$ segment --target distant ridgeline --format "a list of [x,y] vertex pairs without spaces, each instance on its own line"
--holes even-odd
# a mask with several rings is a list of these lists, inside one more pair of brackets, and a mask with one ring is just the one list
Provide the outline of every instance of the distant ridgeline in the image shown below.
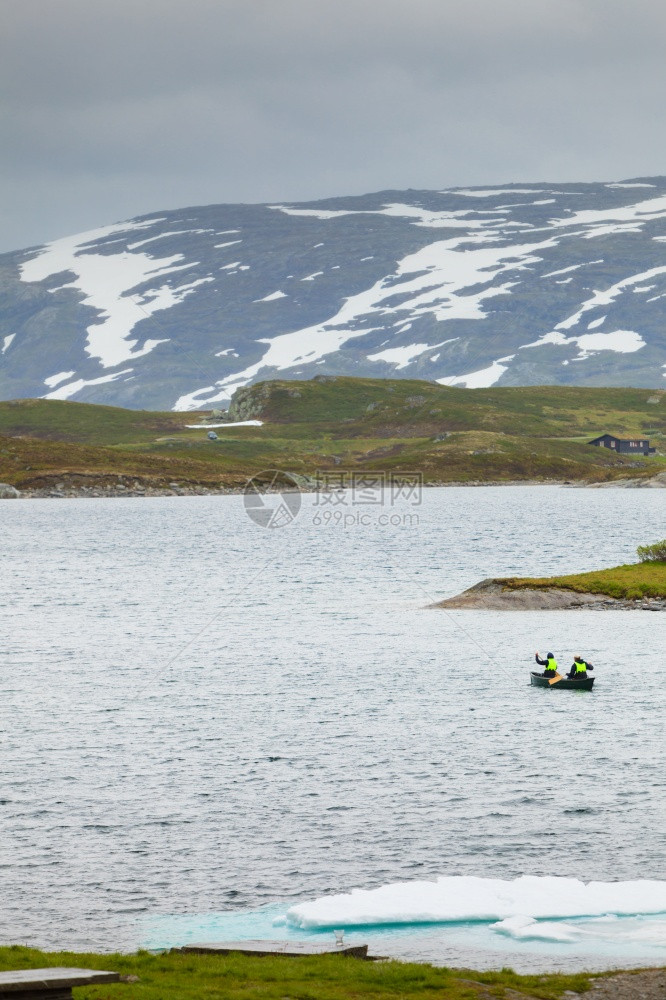
[[298,205],[213,205],[152,214],[0,257],[0,399],[38,397],[104,403],[138,409],[190,410],[226,407],[235,389],[270,378],[310,379],[319,373],[421,379],[470,388],[546,384],[666,388],[666,177],[614,183],[517,185],[437,191],[390,191]]

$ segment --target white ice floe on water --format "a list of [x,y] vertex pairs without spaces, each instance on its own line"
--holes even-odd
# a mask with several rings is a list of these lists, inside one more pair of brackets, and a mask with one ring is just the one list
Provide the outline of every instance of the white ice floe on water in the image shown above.
[[369,890],[354,890],[350,893],[328,896],[290,907],[285,914],[289,925],[305,929],[398,924],[440,923],[475,921],[504,921],[512,917],[539,919],[610,915],[628,915],[666,913],[666,881],[642,880],[619,882],[583,882],[572,878],[525,876],[512,881],[468,876],[450,876],[431,881],[396,883]]
[[573,942],[581,935],[579,929],[570,924],[561,922],[547,921],[538,922],[532,917],[520,915],[491,924],[490,928],[498,933],[520,940],[538,940],[560,942]]
[[100,321],[87,327],[86,354],[98,360],[103,368],[113,367],[146,354],[168,339],[149,339],[137,350],[138,339],[128,339],[135,325],[158,311],[170,308],[200,285],[214,279],[204,278],[174,287],[165,283],[154,289],[134,295],[127,294],[150,279],[167,276],[195,265],[187,263],[175,263],[183,260],[181,253],[165,258],[153,258],[144,253],[123,252],[116,254],[96,253],[92,245],[113,234],[149,227],[162,220],[154,219],[148,221],[110,226],[54,241],[44,246],[36,256],[22,263],[20,267],[21,280],[28,282],[40,281],[63,272],[74,273],[74,280],[66,282],[53,291],[69,288],[77,289],[83,294],[82,303],[101,312]]
[[11,345],[16,335],[14,334],[10,334],[3,338],[3,344],[1,353],[5,354]]
[[269,302],[277,300],[283,298],[287,297],[286,293],[280,290],[273,292],[260,299],[252,300],[256,303],[263,302]]

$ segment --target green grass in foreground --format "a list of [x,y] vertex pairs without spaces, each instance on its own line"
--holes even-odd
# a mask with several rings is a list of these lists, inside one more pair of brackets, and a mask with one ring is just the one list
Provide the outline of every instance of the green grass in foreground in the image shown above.
[[428,965],[392,961],[373,963],[340,956],[326,956],[314,958],[253,958],[237,955],[221,956],[168,953],[156,955],[143,951],[130,955],[113,954],[46,953],[18,946],[0,948],[0,971],[54,966],[82,967],[119,972],[123,976],[139,976],[139,982],[92,986],[74,990],[77,1000],[210,1000],[217,997],[232,1000],[355,1000],[416,1000],[422,998],[444,998],[450,1000],[485,1000],[489,997],[516,999],[516,994],[541,1000],[558,1000],[565,991],[584,992],[590,988],[589,977],[584,974],[519,976],[507,968],[498,972],[479,972],[438,968]]
[[666,562],[641,563],[624,565],[607,569],[578,574],[545,578],[508,578],[501,581],[507,589],[539,589],[558,588],[580,592],[607,595],[614,598],[635,600],[643,597],[666,598]]

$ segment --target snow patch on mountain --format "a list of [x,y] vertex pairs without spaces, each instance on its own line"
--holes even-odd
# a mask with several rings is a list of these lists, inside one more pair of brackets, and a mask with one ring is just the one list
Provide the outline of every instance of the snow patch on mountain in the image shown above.
[[401,370],[407,367],[412,361],[420,356],[427,351],[429,352],[448,343],[452,343],[460,338],[452,338],[433,345],[420,343],[387,349],[377,353],[367,355],[369,361],[384,361],[395,364],[396,370]]
[[[500,247],[469,248],[476,241],[472,238],[455,238],[430,244],[399,262],[395,274],[381,279],[368,289],[348,298],[336,315],[326,322],[272,338],[262,338],[259,343],[268,344],[268,350],[258,362],[218,383],[214,395],[209,397],[210,387],[180,396],[175,405],[176,410],[189,409],[230,398],[236,389],[248,384],[265,368],[290,369],[301,363],[312,363],[337,350],[348,341],[374,332],[377,327],[363,325],[380,316],[407,314],[404,318],[431,314],[439,321],[480,318],[486,315],[481,303],[490,298],[509,293],[513,283],[508,282],[472,293],[468,292],[468,288],[491,284],[501,274],[521,269],[542,260],[535,251],[557,245],[557,239],[552,238],[541,242]],[[499,378],[502,373],[495,362],[489,375],[486,369],[459,378]]]
[[[379,215],[414,220],[414,224],[430,228],[459,228],[467,230],[478,229],[496,224],[496,219],[481,220],[477,218],[469,219],[474,210],[442,211],[430,211],[417,206],[400,203],[388,203],[380,209],[337,210],[296,209],[280,205],[269,206],[292,216],[308,217],[326,220],[351,215]],[[497,210],[489,210],[486,214],[503,214]]]
[[323,220],[331,219],[358,213],[353,210],[334,210],[312,209],[300,209],[292,208],[282,205],[270,205],[269,208],[295,217],[312,218]]
[[616,298],[629,288],[653,277],[662,274],[666,274],[666,266],[659,266],[635,275],[629,276],[602,291],[595,291],[593,296],[584,302],[576,312],[556,325],[556,330],[570,329],[578,324],[584,314],[597,307],[606,307],[612,304]]
[[372,214],[415,220],[413,224],[429,228],[459,228],[467,230],[478,229],[495,225],[497,220],[493,219],[470,219],[473,210],[447,211],[434,211],[426,210],[418,206],[411,206],[400,203],[386,205]]
[[490,366],[462,376],[458,376],[442,378],[435,380],[440,384],[450,386],[460,386],[471,389],[476,388],[487,388],[495,384],[508,369],[508,363],[513,359],[515,355],[510,355],[493,362]]
[[66,371],[55,374],[44,379],[44,382],[51,390],[61,383],[69,379],[76,374],[75,369],[70,371]]
[[43,398],[48,399],[67,400],[86,387],[98,385],[115,381],[125,375],[129,374],[133,371],[132,367],[118,372],[90,380],[79,379],[61,387],[45,395]]
[[576,264],[563,268],[545,273],[542,277],[544,278],[556,276],[576,271],[584,267],[603,263],[603,259]]
[[579,353],[573,360],[583,360],[600,351],[608,350],[620,353],[633,353],[645,346],[645,342],[639,333],[629,330],[618,330],[605,333],[588,333],[577,336],[568,337],[556,330],[548,333],[530,344],[522,345],[521,349],[540,347],[548,344],[567,347],[573,345],[579,347]]
[[[457,188],[446,192],[448,194],[477,198],[489,198],[508,194],[513,195],[519,194],[523,195],[550,193],[552,192],[546,192],[542,189],[518,188],[513,188],[469,189]],[[445,191],[440,192],[444,195]]]
[[[187,229],[185,230],[169,230],[136,242],[127,244],[127,249],[132,250],[165,238],[169,238],[180,235],[186,235],[190,233],[202,233],[212,231],[210,230],[194,229],[196,230]],[[152,225],[156,222],[162,220],[150,220],[150,223],[143,223],[140,225]],[[119,240],[110,242],[121,242]]]
[[[147,339],[141,348],[136,349],[139,339],[128,339],[137,323],[156,312],[173,306],[200,285],[214,279],[203,278],[175,287],[165,284],[133,296],[127,294],[150,279],[161,277],[190,268],[195,264],[176,264],[184,258],[181,253],[162,259],[151,257],[144,253],[131,253],[127,251],[112,255],[88,252],[88,248],[113,233],[143,229],[161,220],[151,220],[147,222],[127,223],[110,226],[54,241],[44,246],[36,256],[22,263],[20,269],[21,280],[28,282],[41,281],[64,272],[75,274],[75,279],[50,290],[54,292],[69,288],[79,289],[83,296],[82,303],[100,311],[102,321],[86,327],[88,336],[86,351],[91,358],[98,359],[103,368],[109,368],[143,356],[168,339]],[[97,380],[85,384],[100,384]]]
[[607,235],[614,232],[627,230],[612,228],[601,225],[608,222],[631,223],[643,223],[666,217],[666,195],[640,202],[632,205],[610,207],[602,209],[587,209],[572,213],[568,218],[558,218],[550,220],[549,227],[554,229],[585,226],[594,228],[602,226],[597,234]]
[[652,183],[632,182],[614,182],[612,183],[607,183],[606,187],[613,189],[649,188],[653,188],[656,186]]
[[[0,394],[33,396],[43,391],[119,405],[188,409],[228,399],[235,388],[266,377],[307,378],[318,372],[418,376],[458,385],[568,383],[656,386],[666,359],[666,257],[666,178],[604,184],[530,185],[380,193],[310,204],[202,206],[118,224],[6,256],[7,304],[0,318]],[[34,284],[29,292],[16,288],[16,277]]]

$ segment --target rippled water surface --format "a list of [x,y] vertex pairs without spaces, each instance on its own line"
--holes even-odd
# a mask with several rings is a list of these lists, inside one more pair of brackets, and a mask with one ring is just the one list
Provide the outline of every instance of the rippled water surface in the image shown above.
[[[458,873],[509,879],[526,873],[606,880],[664,878],[664,614],[652,612],[500,612],[424,610],[425,605],[491,575],[568,573],[633,560],[636,545],[663,537],[665,504],[662,491],[504,488],[426,490],[421,507],[393,507],[397,526],[379,524],[380,508],[368,507],[361,525],[323,524],[311,495],[293,524],[271,532],[250,522],[238,497],[33,501],[2,504],[0,806],[0,940],[104,950],[155,941],[160,914],[191,916],[229,911],[254,912],[357,887]],[[552,648],[566,666],[578,651],[597,666],[592,694],[535,690],[527,685],[534,651]]]

